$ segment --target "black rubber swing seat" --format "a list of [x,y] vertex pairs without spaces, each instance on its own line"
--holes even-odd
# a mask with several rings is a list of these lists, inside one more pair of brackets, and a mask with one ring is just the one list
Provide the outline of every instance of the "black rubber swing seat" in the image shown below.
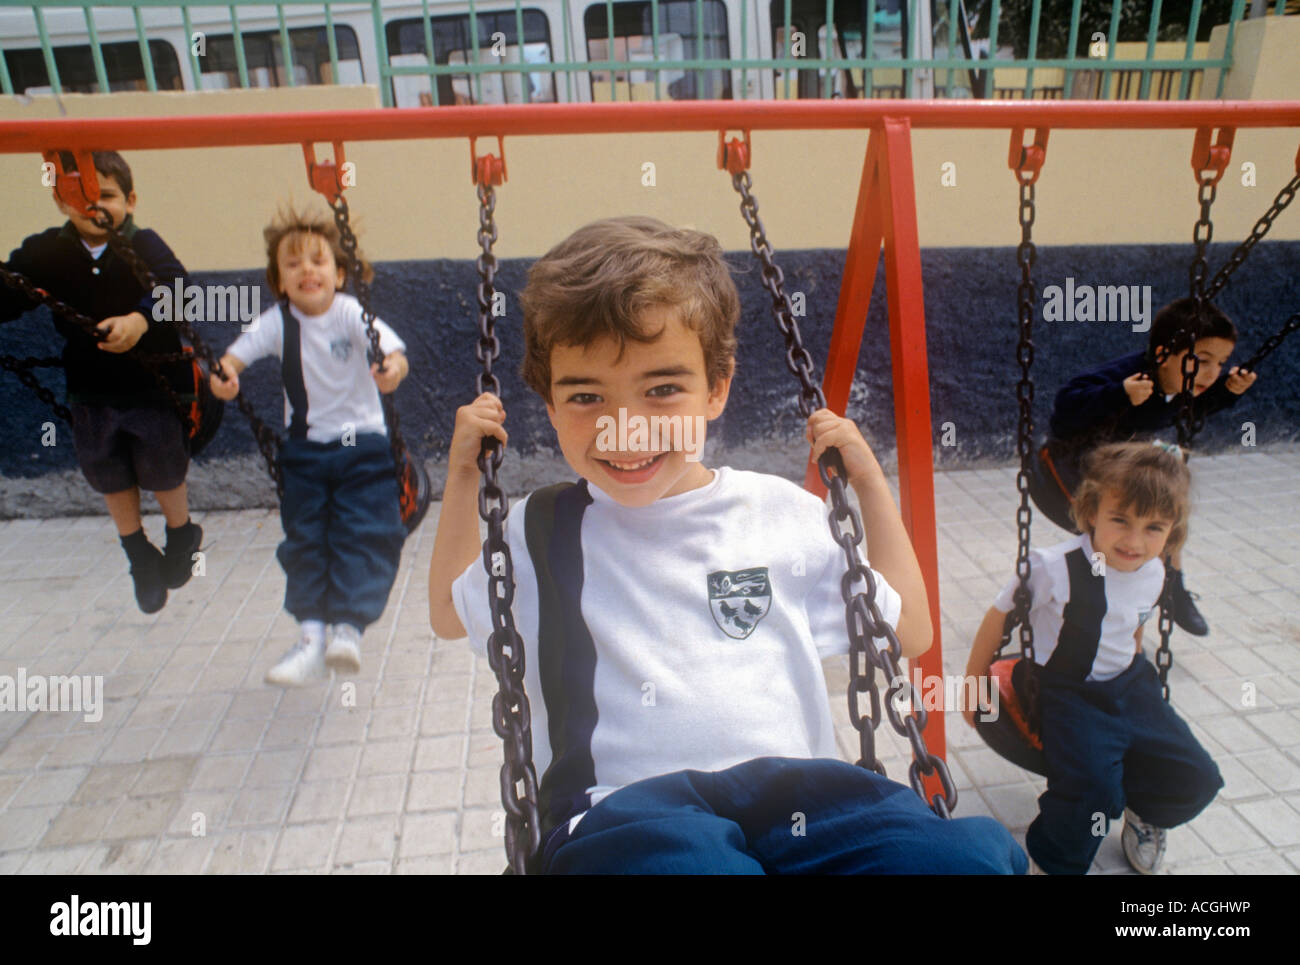
[[401,455],[401,469],[399,483],[399,499],[402,520],[408,534],[412,533],[417,528],[429,509],[432,492],[430,480],[422,463],[411,456],[409,450],[403,449]]
[[997,701],[995,705],[999,711],[996,719],[990,720],[976,712],[976,730],[980,737],[998,755],[1024,769],[1046,777],[1046,764],[1039,735],[1031,730],[1013,684],[1013,672],[1023,658],[1015,657],[995,661],[990,668],[991,686],[997,689]]
[[[190,420],[189,445],[189,453],[191,457],[198,455],[214,437],[222,422],[225,406],[224,401],[218,398],[212,393],[208,376],[207,367],[195,358],[190,361],[193,369],[195,401],[191,403],[188,415]],[[193,349],[186,345],[183,350],[186,354],[194,356]]]

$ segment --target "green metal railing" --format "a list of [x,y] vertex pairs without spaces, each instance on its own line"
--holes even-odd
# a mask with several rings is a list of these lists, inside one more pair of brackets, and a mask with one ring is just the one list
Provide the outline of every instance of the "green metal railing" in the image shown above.
[[[586,8],[602,0],[561,0],[538,7],[525,0],[513,0],[516,59],[485,62],[480,21],[492,11],[481,11],[482,0],[459,3],[383,3],[379,0],[275,0],[269,3],[225,3],[209,0],[0,0],[0,17],[13,18],[15,10],[28,11],[51,91],[64,93],[55,49],[88,47],[97,91],[111,90],[97,10],[130,10],[143,76],[126,80],[157,91],[158,83],[150,41],[172,41],[179,35],[195,87],[202,87],[203,64],[190,39],[196,36],[192,10],[224,10],[225,20],[199,24],[204,31],[231,35],[239,86],[252,87],[242,11],[265,34],[268,12],[273,10],[280,62],[287,85],[297,86],[292,31],[324,28],[332,83],[340,78],[340,52],[336,31],[342,23],[357,29],[369,13],[372,49],[368,57],[358,31],[362,61],[377,78],[385,106],[394,104],[394,80],[407,77],[427,77],[433,102],[440,103],[439,78],[471,79],[475,102],[482,102],[484,74],[518,75],[524,100],[530,99],[529,75],[564,74],[565,100],[575,100],[574,74],[609,73],[610,98],[619,98],[619,74],[645,70],[653,75],[655,100],[664,99],[662,71],[690,72],[703,85],[707,71],[740,71],[739,98],[749,98],[749,71],[781,71],[777,96],[791,97],[800,72],[818,71],[815,92],[825,99],[836,95],[836,72],[861,72],[853,87],[858,96],[873,97],[879,90],[879,71],[902,71],[901,96],[908,96],[916,70],[945,74],[944,94],[959,97],[961,73],[1024,70],[1024,98],[1047,91],[1035,87],[1035,72],[1063,71],[1062,87],[1050,90],[1070,98],[1076,75],[1085,70],[1097,74],[1102,98],[1109,94],[1111,77],[1117,71],[1140,73],[1139,99],[1149,99],[1154,72],[1179,72],[1178,99],[1186,99],[1195,72],[1218,68],[1218,97],[1231,66],[1235,24],[1246,15],[1246,0],[1233,0],[1223,57],[1195,57],[1195,41],[1202,17],[1202,0],[1193,0],[1182,58],[1154,58],[1163,0],[1152,0],[1144,55],[1140,58],[1117,59],[1115,42],[1107,42],[1105,57],[1039,58],[1041,0],[1033,1],[1028,34],[1028,56],[1020,59],[996,57],[1002,2],[991,0],[988,59],[955,56],[961,12],[959,0],[937,0],[934,10],[946,14],[946,56],[908,57],[909,42],[898,58],[874,56],[881,33],[876,0],[865,0],[859,56],[794,56],[799,26],[791,0],[784,0],[767,39],[750,18],[750,3],[739,3],[739,43],[735,44],[730,20],[722,35],[739,56],[705,56],[705,0],[681,0],[694,4],[695,57],[661,60],[665,0],[649,0],[652,62],[616,59],[615,0],[604,0],[606,35],[586,38],[607,43],[605,60],[576,60],[570,39]],[[392,20],[422,19],[425,64],[392,64],[386,29]],[[467,19],[470,45],[464,63],[436,62],[433,24],[448,15]],[[803,41],[817,50],[819,28],[824,34],[828,53],[837,39],[847,53],[846,24],[835,22],[835,0],[801,2],[801,17],[814,8],[823,18]],[[524,9],[547,13],[547,62],[527,62]],[[32,46],[13,37],[24,26],[11,24],[0,41],[0,87],[6,95],[16,93],[6,54]],[[1072,0],[1068,51],[1077,51],[1083,0]],[[1120,36],[1121,0],[1112,0],[1107,38]],[[782,40],[773,57],[752,56],[750,48],[776,47],[777,30]],[[908,0],[909,23],[916,24],[919,0]],[[69,27],[67,14],[78,9],[84,26]],[[562,40],[562,59],[553,59],[556,33]],[[1271,15],[1285,15],[1285,0],[1276,0]],[[61,18],[52,38],[49,19],[56,10]],[[863,10],[862,0],[851,0],[854,12]]]

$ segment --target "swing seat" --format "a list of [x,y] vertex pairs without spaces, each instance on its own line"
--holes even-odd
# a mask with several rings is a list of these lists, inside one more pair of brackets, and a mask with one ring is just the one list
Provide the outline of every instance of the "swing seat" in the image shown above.
[[1024,769],[1046,777],[1046,764],[1039,735],[1030,729],[1012,681],[1014,669],[1021,657],[996,660],[989,669],[992,685],[997,691],[997,705],[999,712],[996,720],[986,720],[976,713],[976,730],[985,743],[1000,756]]
[[188,414],[190,419],[189,448],[191,458],[198,455],[214,437],[221,424],[226,404],[212,393],[206,369],[194,355],[193,347],[185,346],[183,351],[190,356],[193,373],[195,399],[190,405]]
[[432,490],[430,480],[421,462],[413,458],[408,450],[403,449],[401,455],[401,467],[399,489],[399,499],[402,520],[408,534],[414,532],[426,514],[431,503]]

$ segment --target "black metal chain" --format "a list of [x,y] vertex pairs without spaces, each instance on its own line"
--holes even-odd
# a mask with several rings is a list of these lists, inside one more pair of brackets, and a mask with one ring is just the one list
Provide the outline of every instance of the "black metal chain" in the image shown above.
[[[1198,173],[1198,191],[1199,213],[1193,232],[1195,256],[1189,269],[1190,292],[1198,325],[1203,322],[1209,297],[1206,291],[1206,277],[1208,273],[1207,250],[1213,236],[1211,210],[1218,186],[1213,178]],[[1178,398],[1178,410],[1176,419],[1178,442],[1186,459],[1195,436],[1204,426],[1204,416],[1196,412],[1194,401],[1194,388],[1200,362],[1195,350],[1195,339],[1192,332],[1184,329],[1178,332],[1171,350],[1175,352],[1187,349],[1181,360],[1182,383]]]
[[26,357],[20,358],[0,354],[0,368],[13,373],[62,419],[71,426],[72,418],[70,410],[59,402],[53,392],[39,382],[30,370],[35,367],[62,367],[62,361],[59,357],[45,358]]
[[[523,642],[517,631],[511,608],[515,586],[512,558],[504,530],[510,502],[499,484],[497,474],[504,458],[499,440],[485,437],[477,462],[483,478],[478,499],[479,514],[489,529],[482,556],[488,579],[488,593],[493,629],[487,644],[488,659],[499,687],[492,704],[493,729],[504,745],[504,762],[500,771],[501,800],[506,813],[505,842],[510,872],[524,875],[540,846],[540,823],[537,775],[533,761],[530,704],[524,688],[525,658]],[[496,261],[491,249],[497,238],[494,187],[480,183],[477,188],[480,226],[477,236],[482,252],[476,262],[480,278],[478,286],[478,338],[476,353],[483,369],[476,378],[477,393],[490,392],[500,397],[500,384],[491,367],[500,354],[500,343],[494,332],[493,302]]]
[[[9,287],[22,293],[31,301],[43,304],[53,312],[82,329],[86,334],[97,342],[105,341],[105,334],[97,329],[97,322],[37,286],[20,273],[13,271],[4,265],[0,265],[0,280]],[[70,410],[58,401],[53,391],[40,383],[30,370],[35,367],[62,367],[62,360],[56,357],[38,358],[29,356],[22,358],[0,354],[0,368],[12,373],[43,402],[71,426],[72,419]]]
[[1166,575],[1159,602],[1160,613],[1158,620],[1158,628],[1160,636],[1160,643],[1157,649],[1155,662],[1160,682],[1162,697],[1167,703],[1170,697],[1170,690],[1167,680],[1168,671],[1172,666],[1172,653],[1169,643],[1173,628],[1173,585],[1175,580],[1173,567],[1166,567]]
[[[24,276],[0,264],[0,280],[9,287],[22,292],[30,300],[44,305],[54,313],[79,328],[96,343],[103,343],[108,337],[98,327],[98,322],[40,288]],[[189,360],[181,353],[147,354],[132,351],[129,356],[151,375],[166,395],[181,421],[186,435],[192,436],[195,428],[187,407],[180,399],[171,383],[162,370],[162,366],[172,362]],[[37,387],[10,365],[5,368],[16,373],[23,383],[34,390],[43,401],[55,408],[56,413],[62,415],[69,410],[52,402],[47,390]]]
[[[119,233],[109,213],[99,206],[91,205],[96,225],[107,232],[107,239],[115,254],[126,262],[139,282],[147,292],[152,292],[160,283],[148,265],[125,237]],[[180,399],[170,381],[162,371],[162,361],[154,362],[145,357],[140,358],[154,374],[159,385],[164,391],[181,420],[187,437],[192,435],[196,428],[188,413],[188,408]],[[184,313],[175,312],[178,316]]]
[[1018,215],[1022,236],[1016,254],[1021,276],[1018,288],[1018,337],[1016,357],[1022,373],[1016,391],[1019,416],[1018,421],[1017,452],[1020,462],[1016,483],[1020,501],[1016,516],[1018,539],[1016,565],[1017,585],[1013,598],[1013,612],[1004,627],[1002,646],[1009,642],[1012,627],[1018,624],[1021,656],[1025,663],[1026,713],[1032,728],[1038,724],[1037,673],[1032,624],[1029,616],[1032,597],[1029,585],[1031,570],[1030,554],[1032,511],[1029,494],[1032,461],[1034,384],[1032,380],[1032,366],[1034,359],[1033,324],[1035,315],[1036,293],[1032,276],[1037,257],[1032,232],[1036,216],[1036,198],[1034,177],[1017,169],[1016,174],[1020,189]]
[[[29,300],[45,305],[52,312],[81,329],[87,336],[97,343],[107,341],[107,335],[98,328],[98,322],[37,286],[26,277],[0,263],[0,282],[15,290],[22,292]],[[174,362],[189,361],[190,357],[184,352],[144,354],[133,350],[129,356],[152,371],[159,365]]]
[[741,213],[750,229],[752,250],[762,265],[762,283],[771,296],[773,316],[786,343],[786,362],[788,370],[799,380],[801,388],[799,406],[805,420],[825,405],[824,394],[814,378],[815,370],[813,359],[802,344],[794,317],[792,303],[784,289],[784,274],[773,261],[774,251],[767,239],[758,212],[758,205],[751,192],[752,181],[748,170],[732,176],[733,187],[741,196]]
[[[1200,360],[1196,353],[1194,331],[1187,328],[1179,328],[1168,345],[1160,346],[1155,355],[1152,376],[1156,391],[1163,391],[1158,370],[1172,353],[1184,352],[1180,363],[1181,379],[1176,418],[1178,444],[1185,462],[1189,459],[1192,440],[1204,425],[1204,416],[1196,412],[1194,401],[1195,380],[1199,370]],[[1197,171],[1199,212],[1193,233],[1195,254],[1189,269],[1190,297],[1197,322],[1203,321],[1209,297],[1206,287],[1208,271],[1207,250],[1213,236],[1211,210],[1216,194],[1216,176],[1208,176],[1203,172]],[[1165,581],[1159,601],[1160,613],[1158,624],[1160,639],[1155,659],[1163,699],[1169,701],[1170,691],[1167,678],[1173,661],[1170,644],[1173,628],[1174,586],[1175,578],[1172,567],[1167,567]]]
[[98,342],[104,341],[107,335],[98,329],[96,321],[37,286],[29,279],[5,265],[0,264],[0,280],[9,287],[24,294],[29,300],[45,305],[54,313],[82,329],[87,336]]
[[1247,237],[1233,252],[1223,267],[1218,271],[1205,288],[1206,298],[1214,298],[1228,282],[1231,276],[1244,262],[1254,247],[1269,231],[1274,221],[1282,211],[1286,209],[1300,189],[1300,170],[1294,177],[1281,189],[1264,214],[1258,220]]
[[[377,316],[372,307],[369,282],[364,278],[364,269],[358,251],[358,243],[350,223],[349,207],[345,198],[340,192],[330,204],[345,258],[346,268],[361,307],[369,344],[369,361],[378,365],[380,373],[384,371],[384,357],[380,344],[380,335],[374,323]],[[400,493],[404,483],[403,479],[405,444],[400,431],[399,419],[392,393],[381,394],[381,401]]]
[[1261,347],[1246,361],[1239,366],[1239,370],[1243,372],[1253,372],[1264,359],[1280,346],[1282,342],[1287,336],[1300,328],[1300,313],[1295,313],[1287,320],[1279,331],[1268,337]]
[[[270,476],[276,485],[277,497],[283,499],[283,480],[279,464],[279,452],[281,441],[275,431],[258,416],[242,392],[234,398],[237,406],[249,424]],[[136,278],[147,291],[152,291],[159,283],[149,266],[114,225],[108,211],[92,205],[97,226],[106,232],[109,246],[131,269]],[[196,356],[206,364],[208,372],[214,372],[224,379],[226,375],[220,361],[180,312],[174,312],[175,317],[171,321],[177,328],[182,338],[192,345]],[[172,398],[179,404],[172,392]]]
[[[864,534],[860,516],[848,501],[845,470],[838,449],[828,448],[818,460],[818,472],[831,497],[832,508],[828,518],[832,537],[844,553],[847,568],[840,582],[849,639],[850,674],[848,701],[851,721],[858,732],[860,756],[855,764],[884,775],[886,771],[876,754],[874,729],[881,723],[881,702],[874,674],[878,668],[888,682],[884,708],[894,730],[908,739],[914,757],[908,774],[911,787],[924,801],[927,797],[921,776],[937,774],[943,791],[928,802],[937,815],[947,819],[956,807],[958,794],[943,759],[930,753],[923,737],[928,715],[915,689],[901,667],[901,643],[878,609],[875,576],[858,553]],[[785,341],[787,366],[800,382],[800,410],[805,419],[825,406],[824,394],[815,379],[812,358],[803,345],[790,300],[783,287],[784,278],[759,217],[748,170],[732,175],[732,184],[741,197],[741,212],[750,230],[751,247],[762,266],[762,283],[772,297],[772,314]],[[865,718],[858,704],[861,694],[869,695],[871,715]],[[898,708],[907,702],[914,711],[904,717]],[[885,639],[887,647],[877,647],[873,638]],[[854,591],[857,582],[865,583],[865,591]]]

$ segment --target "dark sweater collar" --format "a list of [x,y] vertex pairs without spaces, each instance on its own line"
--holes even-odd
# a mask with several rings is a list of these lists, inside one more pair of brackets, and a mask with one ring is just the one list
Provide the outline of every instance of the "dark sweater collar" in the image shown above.
[[[68,220],[61,228],[59,238],[74,242],[83,250],[87,250],[82,242],[83,240],[72,221]],[[133,220],[133,216],[128,214],[123,223],[118,229],[118,233],[127,241],[131,241],[139,229]]]

